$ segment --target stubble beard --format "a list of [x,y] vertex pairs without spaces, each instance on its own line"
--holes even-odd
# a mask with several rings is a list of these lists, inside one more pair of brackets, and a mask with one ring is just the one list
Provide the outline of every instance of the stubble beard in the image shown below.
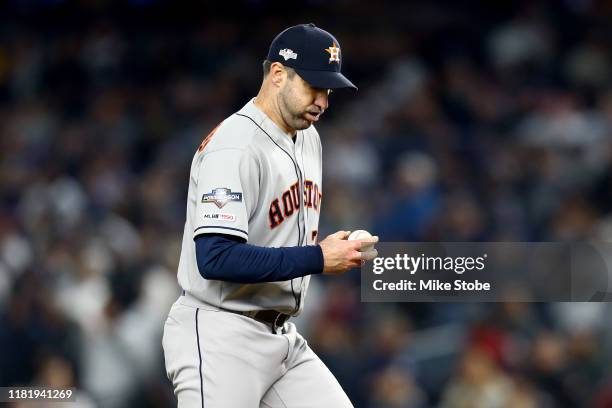
[[311,126],[311,122],[304,118],[306,111],[300,111],[296,108],[294,106],[289,88],[284,88],[279,95],[279,107],[282,118],[289,127],[295,130],[304,130]]

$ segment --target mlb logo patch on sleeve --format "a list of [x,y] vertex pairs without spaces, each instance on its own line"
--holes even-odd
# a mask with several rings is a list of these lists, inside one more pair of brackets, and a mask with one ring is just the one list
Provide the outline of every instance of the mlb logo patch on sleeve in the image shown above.
[[214,220],[230,222],[235,222],[236,218],[237,217],[233,214],[223,213],[203,213],[203,218],[207,220]]
[[202,203],[213,203],[219,208],[221,208],[227,204],[227,202],[231,201],[242,202],[242,192],[233,192],[228,188],[215,188],[209,193],[205,193],[202,198]]

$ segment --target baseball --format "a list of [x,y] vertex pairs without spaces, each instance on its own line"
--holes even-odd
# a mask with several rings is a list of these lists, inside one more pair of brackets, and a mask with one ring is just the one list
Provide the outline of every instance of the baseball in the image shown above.
[[[371,238],[372,236],[368,231],[364,230],[356,230],[352,232],[351,232],[348,238],[348,240],[352,240],[365,239]],[[371,244],[367,245],[363,245],[361,249],[359,250],[362,252],[366,252],[374,248],[375,244]]]

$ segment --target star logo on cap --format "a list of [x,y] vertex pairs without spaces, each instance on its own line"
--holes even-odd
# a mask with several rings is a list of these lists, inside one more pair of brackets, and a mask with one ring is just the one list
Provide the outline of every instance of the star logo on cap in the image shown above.
[[329,63],[335,62],[340,63],[340,48],[334,43],[331,44],[333,45],[326,49],[324,50],[330,54]]

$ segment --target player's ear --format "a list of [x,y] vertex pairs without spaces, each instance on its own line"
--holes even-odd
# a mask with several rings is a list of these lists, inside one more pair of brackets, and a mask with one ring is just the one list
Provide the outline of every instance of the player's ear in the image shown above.
[[282,86],[282,85],[285,80],[287,76],[287,72],[285,68],[282,64],[278,62],[271,63],[270,69],[269,76],[272,83],[273,84],[278,87]]

